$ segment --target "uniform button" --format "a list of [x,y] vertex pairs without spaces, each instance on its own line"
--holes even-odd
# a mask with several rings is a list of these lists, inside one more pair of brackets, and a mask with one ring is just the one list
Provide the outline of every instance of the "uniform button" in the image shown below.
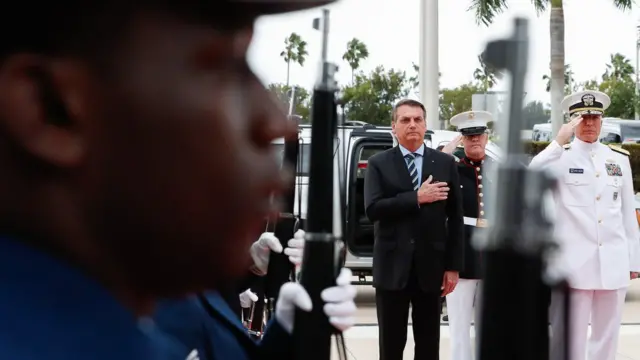
[[483,197],[483,193],[479,193],[478,195],[479,197]]
[[479,183],[478,188],[483,188],[483,186],[484,185],[480,184]]
[[484,206],[483,202],[480,202],[479,206],[480,205],[482,208]]
[[596,177],[599,177],[600,173],[598,172],[596,172]]
[[595,157],[595,154],[592,153],[591,156],[592,158]]
[[596,198],[597,202],[598,201],[600,200],[600,196],[599,194]]
[[602,245],[602,243],[597,244],[601,247]]
[[484,211],[480,211],[480,215],[483,216],[484,216]]
[[482,179],[482,175],[478,175],[478,179],[482,180],[480,179]]
[[480,167],[477,167],[476,170],[477,171],[479,172],[480,171]]
[[600,220],[599,218],[598,223],[601,224],[602,222],[601,218]]

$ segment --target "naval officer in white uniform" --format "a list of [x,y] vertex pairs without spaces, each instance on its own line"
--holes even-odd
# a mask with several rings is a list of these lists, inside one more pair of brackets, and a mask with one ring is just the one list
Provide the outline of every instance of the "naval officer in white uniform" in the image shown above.
[[[558,184],[555,195],[556,215],[555,236],[560,245],[559,255],[552,263],[552,268],[563,270],[569,280],[571,304],[570,329],[570,348],[571,360],[597,360],[615,360],[622,311],[629,280],[635,278],[640,270],[639,247],[640,235],[635,214],[632,175],[627,151],[612,145],[608,146],[599,142],[603,111],[610,105],[610,99],[606,94],[596,91],[582,91],[566,97],[562,103],[563,110],[570,115],[571,121],[562,126],[555,140],[531,161],[530,167],[547,168],[557,176]],[[551,314],[552,332],[557,335],[562,324],[561,303],[560,297],[553,294],[551,304]],[[551,359],[562,359],[562,337],[554,336],[550,345]],[[591,335],[587,340],[589,322],[592,330]]]

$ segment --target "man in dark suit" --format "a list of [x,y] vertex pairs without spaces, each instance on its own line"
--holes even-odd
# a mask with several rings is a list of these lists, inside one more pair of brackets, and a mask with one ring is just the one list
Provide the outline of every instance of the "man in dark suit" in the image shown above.
[[456,162],[452,156],[428,148],[423,144],[426,130],[425,109],[420,102],[413,100],[402,100],[395,106],[392,116],[392,129],[399,142],[398,146],[369,158],[365,181],[365,207],[367,216],[374,224],[375,239],[373,259],[373,284],[376,289],[377,312],[379,327],[380,360],[401,360],[406,343],[409,308],[411,303],[416,360],[430,360],[439,358],[440,303],[442,297],[454,290],[458,280],[458,274],[463,265],[463,223],[462,200]]

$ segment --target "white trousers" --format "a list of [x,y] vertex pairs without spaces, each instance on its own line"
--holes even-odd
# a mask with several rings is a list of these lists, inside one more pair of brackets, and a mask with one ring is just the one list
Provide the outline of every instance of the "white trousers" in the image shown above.
[[[464,279],[460,279],[454,291],[446,296],[447,312],[449,319],[450,340],[451,352],[451,360],[473,360],[471,333],[470,335],[472,317],[474,317],[476,328],[478,328],[478,319],[477,312],[474,312],[474,298],[480,298],[479,289],[480,280]],[[479,300],[475,305],[479,309]]]
[[[616,360],[619,332],[622,314],[627,288],[615,290],[587,290],[571,289],[570,340],[570,360]],[[551,360],[563,359],[563,341],[562,336],[554,336],[562,331],[562,296],[554,293],[551,300],[550,312],[552,332],[552,337],[550,345]],[[591,322],[591,335],[588,339],[588,332],[589,322]]]

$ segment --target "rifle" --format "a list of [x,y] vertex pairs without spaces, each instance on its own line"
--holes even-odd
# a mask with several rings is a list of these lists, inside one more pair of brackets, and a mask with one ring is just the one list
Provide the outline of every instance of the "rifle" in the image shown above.
[[323,310],[324,304],[320,295],[323,290],[335,285],[340,263],[339,258],[339,244],[341,240],[344,223],[341,212],[343,204],[341,200],[340,168],[338,157],[334,157],[334,143],[336,136],[338,119],[336,95],[338,88],[334,76],[338,66],[327,61],[329,22],[329,10],[324,9],[322,19],[314,19],[314,28],[322,31],[322,50],[320,78],[314,89],[312,101],[312,114],[310,166],[305,242],[300,281],[309,294],[314,307],[309,313],[296,308],[293,331],[294,357],[298,360],[329,360],[331,356],[331,338],[334,333],[338,335],[338,345],[340,356],[346,359],[346,351],[343,338],[330,323]]
[[[501,191],[493,191],[496,212],[490,222],[491,226],[486,234],[478,234],[473,240],[486,254],[486,266],[482,289],[479,340],[479,358],[489,360],[537,360],[549,358],[548,304],[545,294],[551,285],[559,287],[568,295],[567,281],[563,279],[549,279],[545,276],[547,257],[558,248],[553,238],[553,221],[545,209],[544,194],[549,194],[556,185],[555,180],[546,172],[527,168],[523,145],[521,141],[523,97],[528,58],[528,20],[516,18],[514,34],[510,38],[489,42],[483,55],[484,61],[497,69],[509,71],[511,75],[511,90],[509,119],[507,123],[506,158],[499,166],[496,187]],[[567,330],[568,316],[567,301],[565,301],[564,320]],[[568,350],[566,346],[564,358],[568,358]],[[565,329],[565,344],[569,344]]]

